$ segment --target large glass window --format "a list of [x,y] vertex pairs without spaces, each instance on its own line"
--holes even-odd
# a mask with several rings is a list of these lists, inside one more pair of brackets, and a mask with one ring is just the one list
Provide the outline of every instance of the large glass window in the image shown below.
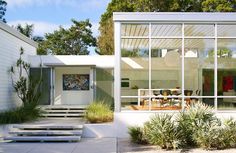
[[121,67],[121,102],[122,110],[177,110],[184,109],[199,101],[212,106],[216,106],[217,109],[229,110],[236,109],[236,31],[236,25],[232,24],[194,23],[149,23],[145,24],[133,23],[126,23],[121,25],[121,61],[120,59]]
[[218,39],[218,48],[217,53],[218,63],[217,68],[218,66],[218,73],[217,71],[218,77],[217,76],[218,86],[218,95],[222,96],[226,97],[220,98],[218,100],[218,108],[221,109],[229,109],[236,108],[236,97],[234,98],[227,98],[226,96],[236,96],[236,48],[236,39]]
[[[184,89],[190,91],[190,94],[187,96],[214,96],[214,43],[214,39],[185,39],[185,43],[184,44],[185,48],[184,55]],[[214,106],[214,101],[210,102],[207,101],[203,101],[203,102]]]
[[[143,96],[148,95],[148,91],[145,90],[150,88],[149,87],[149,66],[148,62],[149,52],[148,48],[149,44],[149,40],[147,39],[140,39],[134,38],[136,39],[122,39],[121,44],[121,79],[123,80],[121,86],[121,96],[125,97],[126,98],[122,98],[122,107],[123,105],[126,110],[128,105],[140,105],[136,97],[136,102],[135,100],[134,102],[135,98],[129,98],[132,96]],[[144,93],[139,93],[139,89],[145,89]],[[127,81],[124,80],[128,80],[129,85],[127,87]],[[128,107],[132,109],[134,107]]]
[[151,48],[151,92],[154,96],[152,97],[152,101],[156,101],[156,103],[152,104],[152,108],[154,108],[158,110],[157,106],[162,108],[160,109],[171,110],[181,109],[181,100],[182,99],[170,97],[173,96],[179,96],[181,93],[181,59],[180,54],[181,56],[182,50],[181,46],[182,40],[180,39],[152,39]]

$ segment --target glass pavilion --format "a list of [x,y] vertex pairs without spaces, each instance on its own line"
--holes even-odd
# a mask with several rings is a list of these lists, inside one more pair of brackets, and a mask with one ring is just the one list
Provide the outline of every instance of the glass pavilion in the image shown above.
[[223,111],[230,110],[235,110],[236,106],[236,13],[178,13],[130,13],[118,12],[113,14],[114,26],[115,50],[114,88],[115,108],[116,111],[130,110],[135,111],[146,111],[181,110],[189,107],[199,101],[212,106],[217,110]]

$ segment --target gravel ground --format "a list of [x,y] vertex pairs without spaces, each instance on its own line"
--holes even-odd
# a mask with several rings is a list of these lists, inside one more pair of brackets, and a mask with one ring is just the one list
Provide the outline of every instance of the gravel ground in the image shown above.
[[149,145],[139,145],[132,143],[131,143],[129,139],[118,139],[118,153],[236,153],[236,149],[232,149],[218,150],[209,150],[195,149],[181,149],[169,151],[159,149],[155,146]]

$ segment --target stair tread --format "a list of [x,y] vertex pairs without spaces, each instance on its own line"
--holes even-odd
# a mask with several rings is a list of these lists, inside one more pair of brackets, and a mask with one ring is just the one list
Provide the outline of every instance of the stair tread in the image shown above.
[[13,128],[24,129],[82,129],[83,127],[83,125],[40,125],[35,124],[31,125],[14,125]]
[[4,140],[20,141],[79,141],[81,138],[81,136],[8,136],[10,137],[5,137]]
[[53,105],[51,106],[41,106],[42,109],[86,109],[87,107],[87,105],[75,106],[71,106],[67,105],[63,106],[60,105],[56,106],[58,105]]
[[80,135],[82,134],[82,130],[69,130],[71,131],[65,130],[18,130],[14,129],[14,130],[9,131],[9,134],[18,134],[33,135]]
[[65,113],[54,113],[56,114],[50,113],[44,113],[40,115],[43,116],[84,116],[84,114],[80,113],[67,113],[69,114]]
[[67,112],[68,113],[72,112],[75,113],[73,112],[83,113],[87,111],[85,110],[45,110],[44,109],[45,113],[52,112]]

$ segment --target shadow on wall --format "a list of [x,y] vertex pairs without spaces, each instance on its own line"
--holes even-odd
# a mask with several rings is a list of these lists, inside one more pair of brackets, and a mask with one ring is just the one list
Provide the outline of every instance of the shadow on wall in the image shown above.
[[97,94],[96,92],[96,101],[103,101],[107,104],[113,108],[114,108],[114,97],[111,97],[113,96],[109,93],[108,93],[99,87],[97,87],[96,90]]
[[113,74],[113,70],[111,69],[105,69],[97,68],[96,71],[96,101],[103,101],[109,105],[113,108],[114,108],[114,104],[113,89],[114,79]]

